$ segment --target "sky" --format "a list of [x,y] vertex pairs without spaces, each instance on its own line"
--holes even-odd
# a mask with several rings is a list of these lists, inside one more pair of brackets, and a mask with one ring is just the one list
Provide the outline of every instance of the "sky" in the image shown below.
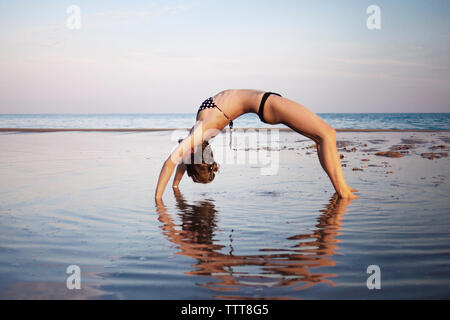
[[[402,0],[393,1],[335,0],[308,1],[292,0],[234,0],[122,1],[92,0],[50,1],[0,0],[0,113],[194,113],[203,100],[225,89],[254,89],[277,92],[304,105],[315,112],[450,112],[450,1]],[[366,10],[371,4],[380,7],[380,29],[367,28],[367,20],[373,15]],[[73,28],[73,12],[67,12],[72,4],[80,9],[80,28]]]

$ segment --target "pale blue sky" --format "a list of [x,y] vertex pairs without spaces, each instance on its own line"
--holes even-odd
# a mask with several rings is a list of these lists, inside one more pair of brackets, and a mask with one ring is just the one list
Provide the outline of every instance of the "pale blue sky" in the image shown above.
[[[233,88],[251,88],[278,92],[303,104],[315,112],[450,112],[450,1],[298,1],[214,0],[145,1],[20,1],[0,1],[0,113],[101,113],[180,112],[193,113],[204,99],[224,89]],[[366,9],[371,3],[381,7],[381,30],[368,30]],[[81,8],[81,30],[71,30],[66,27],[67,7],[73,4]]]

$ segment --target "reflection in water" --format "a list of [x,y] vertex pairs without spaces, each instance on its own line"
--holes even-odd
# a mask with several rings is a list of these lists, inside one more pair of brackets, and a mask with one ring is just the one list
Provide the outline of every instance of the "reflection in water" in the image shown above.
[[[350,201],[338,199],[336,195],[332,197],[329,203],[317,220],[316,228],[312,233],[294,235],[286,239],[292,241],[293,245],[283,249],[271,248],[262,248],[258,250],[263,254],[251,255],[234,255],[232,247],[228,253],[223,252],[224,245],[215,244],[214,235],[217,220],[216,216],[218,212],[215,208],[213,201],[204,200],[196,204],[187,204],[179,190],[174,189],[177,202],[177,207],[181,213],[181,225],[177,225],[161,200],[157,202],[157,209],[164,234],[181,249],[180,254],[197,259],[193,270],[185,273],[189,275],[213,276],[216,281],[200,285],[219,292],[236,291],[246,287],[272,287],[291,286],[297,290],[305,289],[319,283],[335,284],[330,278],[336,277],[336,274],[313,272],[315,268],[335,266],[333,256],[338,248],[339,240],[335,238],[339,233],[342,224],[341,220]],[[252,273],[242,271],[243,267],[251,267]],[[222,298],[246,298],[241,296],[222,296]]]

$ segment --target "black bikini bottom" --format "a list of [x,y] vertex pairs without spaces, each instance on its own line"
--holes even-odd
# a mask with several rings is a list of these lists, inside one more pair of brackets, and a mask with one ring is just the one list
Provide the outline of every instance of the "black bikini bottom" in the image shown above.
[[265,92],[261,100],[261,102],[258,111],[258,115],[261,121],[265,123],[267,123],[264,118],[264,106],[267,99],[271,94],[273,94],[281,97],[281,95],[277,93],[271,92]]

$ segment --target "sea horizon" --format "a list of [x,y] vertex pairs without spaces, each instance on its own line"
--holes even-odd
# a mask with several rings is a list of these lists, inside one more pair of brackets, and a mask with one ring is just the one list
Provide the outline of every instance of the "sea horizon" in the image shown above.
[[[85,129],[145,129],[190,128],[195,122],[195,113],[25,113],[10,114],[0,114],[0,128],[22,128]],[[437,113],[432,112],[428,113],[317,113],[335,129],[401,130],[450,130],[450,113]],[[284,128],[283,124],[271,125],[262,123],[256,114],[245,114],[234,120],[234,128]]]

